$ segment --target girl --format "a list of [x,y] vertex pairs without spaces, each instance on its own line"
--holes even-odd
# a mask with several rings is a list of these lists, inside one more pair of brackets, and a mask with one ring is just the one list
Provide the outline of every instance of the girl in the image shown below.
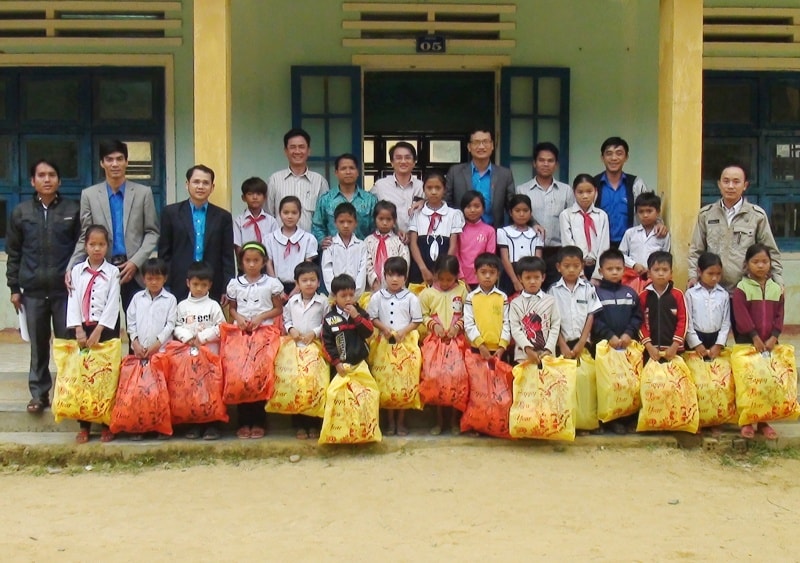
[[481,219],[485,209],[485,201],[483,196],[479,191],[469,190],[463,195],[460,207],[465,219],[465,224],[460,239],[458,254],[458,258],[461,265],[461,276],[471,289],[475,289],[478,284],[474,263],[478,255],[486,252],[496,254],[496,230]]
[[562,246],[576,246],[582,250],[584,257],[584,269],[583,274],[586,279],[591,279],[595,271],[598,257],[610,247],[609,222],[607,214],[593,204],[597,195],[597,190],[593,177],[588,174],[578,174],[572,184],[575,202],[571,207],[561,212],[559,216],[559,223]]
[[431,172],[424,179],[423,190],[427,200],[423,207],[412,217],[409,227],[409,244],[412,260],[409,277],[411,283],[424,282],[430,286],[434,281],[433,264],[439,256],[449,255],[457,256],[459,235],[464,227],[464,217],[459,210],[449,208],[444,201],[445,191],[445,180],[443,175],[437,172]]
[[[109,242],[109,233],[103,225],[91,225],[86,229],[85,242],[86,260],[74,266],[71,271],[71,277],[74,287],[68,296],[67,313],[67,329],[74,329],[76,338],[81,348],[94,348],[98,343],[119,338],[119,302],[120,294],[119,269],[105,260]],[[83,444],[89,441],[91,423],[79,420],[80,430],[76,437],[76,443]],[[106,425],[102,425],[101,442],[113,441],[114,437]]]
[[376,203],[373,214],[376,230],[367,236],[365,240],[367,251],[367,283],[373,293],[380,290],[383,283],[383,270],[386,259],[399,256],[409,263],[409,250],[395,231],[397,216],[397,210],[394,203],[382,200]]
[[300,199],[295,196],[286,196],[279,203],[279,216],[283,227],[270,233],[266,238],[265,246],[267,253],[266,271],[269,276],[280,280],[284,288],[284,301],[297,292],[294,280],[294,270],[298,263],[315,259],[318,253],[316,240],[312,234],[297,226],[302,212]]
[[[460,269],[458,259],[454,256],[447,255],[438,257],[434,266],[435,277],[433,285],[423,290],[420,294],[420,301],[423,317],[423,322],[429,332],[443,339],[453,339],[464,333],[463,307],[467,294],[466,286],[458,280]],[[437,406],[437,424],[430,431],[433,436],[441,434],[444,424],[444,407]],[[457,410],[449,406],[450,410],[450,429],[452,434],[459,434],[460,430]]]
[[719,284],[722,274],[722,262],[720,256],[712,253],[702,253],[698,259],[698,283],[685,291],[685,297],[689,322],[686,337],[686,342],[689,348],[693,349],[701,356],[711,359],[717,358],[724,347],[730,330],[730,300],[728,292]]
[[[227,287],[226,295],[230,306],[230,313],[236,325],[247,332],[251,332],[261,326],[271,325],[282,315],[283,309],[282,295],[284,288],[279,280],[263,273],[266,265],[266,249],[261,243],[253,241],[244,244],[239,252],[244,274],[230,281]],[[258,439],[264,437],[266,424],[265,401],[248,402],[237,405],[239,426],[237,436],[241,439],[253,438]]]
[[[734,334],[736,343],[753,345],[758,352],[772,351],[778,343],[778,337],[782,331],[784,318],[784,296],[781,286],[771,279],[772,266],[770,248],[762,244],[754,244],[747,249],[745,256],[745,275],[734,290],[732,299],[735,328]],[[767,439],[777,439],[777,433],[768,423],[760,422],[758,428]],[[754,437],[756,429],[750,424],[741,428],[741,436],[750,439]]]
[[500,254],[505,274],[501,281],[501,288],[510,296],[524,290],[514,270],[514,264],[523,257],[531,256],[542,257],[543,240],[532,227],[532,211],[530,198],[523,194],[515,194],[509,200],[507,208],[511,217],[512,224],[497,230],[497,245],[500,249]]

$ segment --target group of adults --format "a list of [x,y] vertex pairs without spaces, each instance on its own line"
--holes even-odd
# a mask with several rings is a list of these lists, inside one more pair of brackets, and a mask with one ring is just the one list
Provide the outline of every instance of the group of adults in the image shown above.
[[[164,207],[159,220],[151,188],[127,179],[128,153],[126,144],[116,140],[100,143],[100,165],[105,173],[104,181],[84,189],[78,202],[60,196],[60,174],[57,164],[43,158],[32,165],[29,177],[36,196],[14,208],[6,235],[7,279],[13,306],[24,313],[31,344],[28,412],[39,413],[48,406],[52,380],[49,369],[50,337],[66,338],[66,301],[72,284],[66,272],[85,257],[83,238],[89,224],[105,225],[110,241],[107,260],[120,269],[122,311],[144,285],[140,270],[145,260],[155,252],[169,263],[167,286],[179,301],[187,297],[186,272],[192,261],[206,261],[216,272],[210,296],[219,300],[228,280],[235,275],[232,215],[207,201],[214,189],[215,172],[202,164],[191,167],[186,174],[187,200]],[[447,174],[446,201],[454,207],[468,190],[476,190],[486,199],[484,221],[498,228],[506,224],[506,203],[513,194],[524,194],[531,198],[535,227],[544,238],[544,250],[550,281],[556,280],[555,259],[561,245],[558,215],[575,203],[572,187],[555,179],[560,155],[554,143],[538,143],[533,152],[533,178],[516,186],[511,170],[493,162],[494,142],[492,130],[478,128],[470,132],[467,145],[470,161],[452,166]],[[326,178],[308,168],[312,140],[306,131],[292,128],[284,137],[284,151],[289,166],[269,176],[265,211],[277,219],[281,199],[290,195],[300,198],[302,211],[298,227],[314,232],[314,216],[319,204],[333,210],[338,202],[364,197],[394,202],[398,210],[397,229],[406,232],[410,215],[424,200],[422,180],[414,175],[417,157],[413,144],[399,142],[389,150],[392,174],[378,180],[369,192],[357,186],[358,161],[351,155],[356,170],[335,171],[340,184],[330,190]],[[733,164],[722,170],[718,184],[722,199],[700,209],[690,247],[688,270],[692,284],[698,255],[707,250],[721,255],[724,266],[722,285],[731,291],[742,277],[745,250],[754,243],[763,243],[773,250],[773,278],[782,285],[780,256],[765,211],[742,197],[749,185],[744,167]],[[629,156],[629,146],[623,138],[611,137],[601,143],[601,157],[605,169],[594,177],[597,193],[596,205],[608,213],[611,245],[618,246],[626,230],[635,224],[634,200],[640,193],[652,190],[638,177],[623,170]],[[662,223],[654,233],[663,237],[668,230]],[[321,244],[331,233],[315,232]]]

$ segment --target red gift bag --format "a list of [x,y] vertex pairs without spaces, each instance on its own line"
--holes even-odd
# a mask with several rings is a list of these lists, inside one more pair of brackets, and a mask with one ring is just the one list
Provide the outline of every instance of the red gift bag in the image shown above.
[[220,328],[221,340],[221,363],[224,376],[223,402],[230,405],[260,401],[270,399],[274,393],[275,377],[275,359],[280,343],[280,334],[276,326],[261,326],[249,334],[232,324],[222,324]]
[[445,406],[452,406],[461,411],[466,409],[469,391],[467,371],[464,361],[464,352],[466,345],[463,335],[446,341],[431,333],[425,339],[422,346],[422,355],[423,359],[420,380],[419,391],[422,402],[426,404]]
[[122,432],[135,433],[156,432],[168,435],[172,435],[169,394],[164,373],[153,364],[152,360],[142,360],[129,354],[122,361],[115,405],[112,412],[110,427],[111,432],[116,433]]
[[509,412],[512,402],[512,393],[513,383],[512,366],[499,360],[485,360],[479,354],[467,352],[464,357],[469,380],[469,396],[467,406],[461,418],[461,432],[474,430],[484,434],[502,438],[510,438],[509,429]]
[[649,282],[646,272],[642,274],[639,274],[632,268],[625,266],[621,282],[622,284],[632,288],[638,294],[645,289]]

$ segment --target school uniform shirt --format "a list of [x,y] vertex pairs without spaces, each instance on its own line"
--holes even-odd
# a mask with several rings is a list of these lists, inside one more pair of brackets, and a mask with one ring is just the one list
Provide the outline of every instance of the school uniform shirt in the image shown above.
[[423,319],[420,302],[417,296],[405,288],[396,293],[392,293],[388,289],[384,288],[372,294],[367,308],[367,312],[371,319],[377,319],[392,330],[402,330],[412,323],[421,323]]
[[176,324],[177,314],[177,300],[170,292],[163,288],[156,296],[151,296],[150,292],[146,289],[136,293],[133,297],[126,313],[127,329],[131,342],[137,339],[142,346],[147,348],[158,340],[161,344],[160,348],[162,352],[168,342],[172,340],[172,335]]
[[200,344],[206,344],[213,353],[218,354],[220,334],[219,325],[226,321],[224,315],[218,302],[206,295],[198,298],[190,296],[178,304],[177,308],[176,325],[174,331],[175,338],[184,343],[195,337]]
[[294,233],[288,237],[282,233],[280,228],[271,232],[265,244],[268,258],[272,261],[275,277],[284,283],[294,283],[294,269],[298,264],[315,258],[318,253],[318,245],[316,239],[308,232],[298,227]]
[[419,298],[423,315],[423,321],[428,331],[432,333],[432,325],[438,322],[448,331],[454,324],[463,324],[463,309],[467,294],[466,286],[462,282],[458,282],[455,286],[447,291],[443,291],[436,285],[426,288],[420,293]]
[[311,231],[313,217],[317,202],[320,196],[329,190],[328,182],[322,175],[307,168],[303,173],[298,175],[294,174],[289,167],[272,174],[267,181],[268,189],[265,205],[266,211],[278,219],[279,213],[280,201],[285,197],[290,195],[298,197],[301,203],[301,215],[297,226],[307,232]]
[[322,269],[324,284],[329,294],[331,294],[331,284],[334,277],[341,274],[349,274],[356,282],[356,297],[360,296],[365,291],[367,270],[367,248],[363,241],[352,235],[349,244],[345,245],[338,233],[331,241],[331,245],[322,252]]
[[[233,237],[234,245],[240,247],[245,243],[255,241],[262,243],[266,246],[266,242],[270,233],[280,228],[280,223],[271,215],[262,210],[258,216],[253,216],[248,209],[234,219],[233,224]],[[257,236],[256,225],[257,225],[261,236]]]
[[623,253],[625,266],[632,268],[637,263],[647,266],[647,260],[652,253],[658,251],[664,251],[669,252],[671,247],[671,238],[669,234],[662,238],[656,237],[653,229],[648,233],[642,225],[637,225],[627,229],[619,246],[619,250]]
[[[112,329],[116,326],[119,320],[120,304],[119,306],[120,292],[119,269],[105,260],[95,272],[101,272],[91,281],[94,275],[90,272],[91,268],[88,259],[72,267],[71,274],[74,289],[68,295],[66,326],[72,328],[87,324],[97,323],[105,327]],[[85,299],[88,299],[88,317],[84,307]]]
[[[460,210],[451,208],[445,203],[438,209],[431,209],[426,203],[418,212],[414,214],[409,225],[409,231],[416,232],[420,239],[426,239],[426,237],[440,237],[449,239],[452,234],[460,234],[463,230],[465,223],[464,217]],[[436,260],[438,253],[434,256],[434,246],[431,246],[429,259]]]
[[365,340],[373,334],[374,326],[366,312],[357,305],[355,306],[359,314],[357,318],[352,318],[344,311],[336,306],[325,316],[322,327],[322,337],[325,355],[331,365],[335,366],[340,363],[347,363],[354,365],[367,359],[369,351]]
[[[235,278],[229,282],[226,291],[227,299],[236,302],[236,311],[245,318],[250,319],[261,313],[268,312],[273,309],[273,296],[280,296],[283,292],[283,284],[277,279],[265,274],[254,282],[249,282],[244,275]],[[263,320],[260,326],[274,325],[275,317]]]
[[642,322],[642,312],[640,306],[638,294],[629,286],[601,279],[595,290],[602,307],[595,315],[592,328],[593,341],[609,340],[615,337],[621,338],[626,333],[632,340],[637,338]]
[[291,328],[294,328],[302,334],[313,332],[317,338],[321,338],[323,319],[330,309],[329,301],[322,295],[316,293],[310,301],[304,301],[302,294],[297,293],[291,296],[283,309],[283,320],[285,329],[287,334]]
[[493,352],[501,347],[507,350],[511,338],[509,320],[509,303],[507,295],[495,286],[488,293],[478,287],[467,295],[464,310],[464,327],[466,336],[472,346],[477,348],[485,344],[488,349]]
[[531,200],[534,219],[545,229],[545,236],[544,245],[550,247],[557,247],[567,244],[562,241],[559,225],[561,212],[569,208],[575,203],[573,189],[567,184],[554,180],[550,186],[546,188],[542,187],[535,178],[517,187],[515,193],[528,195]]
[[556,349],[560,329],[561,317],[554,298],[541,290],[534,295],[524,291],[511,302],[509,312],[509,323],[511,327],[511,335],[515,343],[515,349],[514,358],[517,363],[528,359],[524,348],[531,347],[537,352],[546,351],[553,354]]
[[520,231],[515,225],[508,225],[497,230],[497,246],[501,248],[508,248],[509,260],[512,264],[517,262],[524,257],[535,256],[536,248],[542,248],[544,244],[542,239],[532,227],[527,227],[525,231]]
[[405,232],[409,230],[410,218],[409,212],[415,200],[424,200],[423,183],[419,178],[412,175],[408,184],[402,185],[398,182],[395,173],[391,175],[377,180],[370,191],[379,201],[384,200],[395,204],[397,212],[397,219],[396,223],[397,227],[400,231]]
[[591,220],[588,231],[590,237],[586,237],[586,221],[579,205],[575,203],[570,208],[563,211],[559,217],[559,226],[561,234],[561,246],[577,246],[582,250],[585,259],[592,259],[597,262],[600,254],[610,247],[609,236],[609,220],[607,215],[602,209],[596,208],[593,204],[586,212]]
[[569,288],[562,277],[550,288],[548,293],[555,298],[561,319],[561,334],[566,342],[579,339],[589,314],[595,315],[602,307],[592,284],[583,278],[578,278],[573,289]]
[[697,332],[706,333],[719,332],[715,343],[721,346],[725,346],[731,325],[730,320],[730,295],[719,283],[709,290],[698,283],[685,291],[686,308],[688,317],[688,323],[686,335],[686,342],[689,348],[696,348],[701,342]]
[[659,293],[651,283],[639,295],[643,316],[643,323],[640,330],[642,344],[650,343],[659,348],[667,347],[676,342],[683,348],[687,322],[686,307],[683,292],[673,286],[673,282],[669,282],[663,293]]
[[366,246],[367,260],[366,266],[367,270],[367,285],[371,288],[373,283],[377,280],[383,281],[383,275],[382,266],[380,269],[376,268],[378,249],[380,245],[381,237],[386,237],[384,241],[386,249],[386,259],[393,257],[400,257],[406,260],[407,265],[410,265],[410,255],[408,247],[400,238],[397,234],[393,232],[386,235],[382,235],[376,231],[367,236],[364,242]]
[[477,284],[478,282],[474,267],[475,260],[479,254],[487,252],[495,255],[497,244],[497,234],[495,228],[480,220],[474,223],[466,222],[459,238],[458,256],[461,270],[461,277],[469,284]]

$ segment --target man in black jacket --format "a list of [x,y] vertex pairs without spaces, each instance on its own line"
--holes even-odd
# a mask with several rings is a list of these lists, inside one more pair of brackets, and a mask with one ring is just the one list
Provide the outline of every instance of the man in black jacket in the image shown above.
[[11,292],[11,301],[17,311],[24,310],[30,338],[31,352],[29,379],[29,387],[32,398],[27,407],[29,413],[38,414],[49,405],[49,393],[52,386],[52,378],[49,370],[51,325],[56,338],[67,338],[66,320],[67,290],[64,280],[65,272],[80,234],[79,202],[61,198],[59,194],[60,174],[57,166],[46,160],[40,160],[31,167],[31,184],[37,193],[32,200],[22,202],[13,210],[6,237],[7,265],[7,283]]

